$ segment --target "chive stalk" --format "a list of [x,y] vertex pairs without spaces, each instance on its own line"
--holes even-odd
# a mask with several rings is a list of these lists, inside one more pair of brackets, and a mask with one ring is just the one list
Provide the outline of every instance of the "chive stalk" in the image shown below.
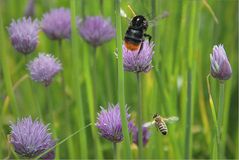
[[222,147],[221,134],[223,131],[223,124],[222,122],[223,118],[223,114],[224,98],[224,83],[223,81],[218,85],[220,85],[219,90],[219,103],[218,114],[218,118],[219,134],[219,139],[218,154],[219,157],[217,158],[224,158],[222,152],[223,154],[222,150],[223,146]]
[[136,73],[137,79],[137,85],[138,99],[137,114],[138,131],[138,143],[139,141],[138,145],[139,143],[138,148],[139,148],[138,153],[138,158],[141,159],[143,158],[143,142],[142,127],[142,100],[141,85],[141,77],[140,73]]
[[121,24],[120,9],[121,1],[119,0],[115,0],[116,22],[116,38],[118,53],[118,99],[120,107],[121,119],[122,123],[122,127],[124,138],[123,146],[126,156],[121,158],[126,158],[128,159],[132,157],[131,155],[130,142],[129,136],[128,125],[126,114],[125,102],[124,89],[124,75],[123,64],[122,45],[122,35]]
[[[75,98],[77,110],[78,115],[77,118],[76,118],[79,124],[79,128],[83,128],[85,125],[84,110],[82,102],[82,93],[81,89],[79,76],[76,76],[80,74],[80,67],[78,62],[79,52],[77,36],[76,19],[76,2],[77,1],[73,0],[70,2],[71,12],[71,21],[72,41],[72,67],[73,73],[74,73],[72,77],[72,86]],[[79,135],[80,142],[80,152],[81,158],[86,159],[88,158],[87,141],[86,131],[84,130],[83,129],[81,135]],[[76,79],[77,77],[77,81]]]

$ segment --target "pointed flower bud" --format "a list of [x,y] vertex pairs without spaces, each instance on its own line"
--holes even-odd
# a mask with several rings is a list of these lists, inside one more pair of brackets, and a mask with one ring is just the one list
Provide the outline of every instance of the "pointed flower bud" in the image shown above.
[[62,70],[62,67],[60,61],[55,58],[52,55],[48,54],[40,53],[38,57],[37,57],[27,65],[29,71],[32,79],[33,80],[37,82],[41,82],[42,83],[46,86],[48,86],[51,82],[53,78],[56,74]]
[[123,59],[124,69],[125,71],[134,72],[147,72],[151,70],[152,68],[152,67],[151,63],[154,52],[153,50],[154,44],[148,42],[150,41],[146,40],[140,45],[143,45],[140,51],[138,50],[140,49],[132,51],[128,49],[127,48],[124,43],[123,48]]
[[229,62],[225,51],[223,45],[215,45],[213,48],[213,52],[214,53],[210,54],[211,66],[211,75],[215,78],[219,80],[227,80],[231,77],[232,71],[231,66]]
[[[49,149],[55,146],[55,142],[52,138],[51,133],[49,133],[48,125],[44,125],[42,122],[35,120],[34,122],[31,117],[27,117],[17,121],[16,125],[12,123],[10,127],[11,129],[10,138],[10,142],[13,146],[16,153],[18,153],[21,157],[26,158],[30,158],[30,159],[34,158],[38,156]],[[42,159],[54,159],[55,155],[53,150],[52,150],[47,153],[40,158]]]
[[19,52],[24,54],[28,54],[34,51],[38,43],[38,39],[39,25],[37,20],[32,21],[31,17],[27,18],[23,17],[22,19],[18,19],[17,21],[13,20],[8,29],[8,30],[13,47]]

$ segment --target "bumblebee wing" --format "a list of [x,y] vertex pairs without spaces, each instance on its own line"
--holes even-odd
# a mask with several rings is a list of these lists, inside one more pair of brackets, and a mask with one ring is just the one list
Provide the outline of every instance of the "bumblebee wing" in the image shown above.
[[154,26],[158,25],[158,22],[159,20],[167,18],[169,16],[169,12],[167,11],[165,11],[159,15],[148,21],[149,26]]
[[125,11],[121,8],[120,9],[120,13],[121,17],[125,18],[129,23],[131,20],[127,15]]
[[165,118],[164,117],[164,122],[167,123],[171,124],[176,122],[180,119],[176,116],[171,116],[173,117]]

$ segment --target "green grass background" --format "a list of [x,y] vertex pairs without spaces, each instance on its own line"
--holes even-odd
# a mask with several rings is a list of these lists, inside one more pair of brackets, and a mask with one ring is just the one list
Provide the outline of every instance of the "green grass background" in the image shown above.
[[[151,136],[148,144],[144,149],[144,158],[184,158],[185,152],[185,144],[186,126],[191,125],[191,139],[189,153],[191,158],[211,158],[213,141],[213,122],[207,89],[206,78],[210,71],[210,62],[209,55],[212,51],[213,45],[218,44],[223,44],[232,66],[233,73],[231,79],[225,82],[225,96],[223,118],[224,129],[222,133],[223,153],[226,158],[238,158],[238,20],[238,0],[210,0],[206,1],[196,0],[127,0],[122,0],[121,7],[125,10],[129,17],[133,16],[127,7],[129,3],[136,13],[144,15],[150,19],[166,11],[170,12],[167,18],[157,21],[156,25],[149,28],[147,32],[151,34],[155,43],[155,53],[152,63],[154,67],[149,73],[143,74],[142,78],[143,104],[143,122],[151,121],[154,113],[159,113],[165,117],[178,116],[179,120],[176,124],[168,125],[170,133],[166,136],[161,135],[155,128],[151,128]],[[37,56],[39,52],[51,53],[59,57],[59,52],[58,42],[49,40],[43,32],[39,32],[39,45],[33,53],[26,57],[16,52],[10,42],[7,29],[12,19],[17,19],[23,16],[28,0],[0,0],[0,95],[0,158],[15,158],[6,138],[10,131],[9,125],[10,121],[15,122],[18,118],[30,115],[34,118],[42,119],[45,124],[50,123],[50,127],[54,137],[59,141],[63,139],[96,119],[96,112],[100,111],[99,106],[106,107],[108,103],[118,103],[117,79],[117,60],[114,54],[116,47],[115,39],[97,48],[96,63],[97,67],[96,72],[96,106],[94,105],[93,88],[93,50],[77,33],[75,26],[72,27],[72,40],[64,40],[62,44],[63,74],[65,81],[65,95],[62,91],[62,83],[60,74],[55,77],[51,85],[47,88],[29,79],[22,81],[13,91],[13,87],[20,78],[27,74],[26,63]],[[100,138],[94,125],[85,129],[56,148],[56,158],[112,158],[112,144],[108,141]],[[35,18],[40,20],[43,14],[53,8],[62,7],[71,8],[72,13],[79,17],[97,15],[102,15],[110,19],[115,26],[115,9],[113,0],[76,0],[76,3],[66,0],[37,0]],[[136,117],[137,101],[137,83],[135,73],[125,73],[125,103],[130,107],[129,111]],[[187,87],[188,66],[190,66],[192,75],[192,121],[188,123],[186,118],[187,106]],[[217,111],[219,92],[219,81],[210,78],[212,95]],[[122,34],[126,31],[128,24],[127,20],[122,19]],[[122,156],[123,144],[118,144],[118,159]],[[137,148],[132,145],[133,158],[137,158]]]

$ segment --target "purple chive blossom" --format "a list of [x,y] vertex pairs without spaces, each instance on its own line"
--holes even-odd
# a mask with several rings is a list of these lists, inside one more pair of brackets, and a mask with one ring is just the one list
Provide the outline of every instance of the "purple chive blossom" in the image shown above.
[[214,53],[210,54],[211,66],[211,75],[215,78],[221,80],[226,80],[230,78],[232,73],[232,71],[231,66],[229,62],[225,51],[223,45],[215,45],[213,48],[213,52]]
[[[17,153],[21,156],[27,158],[34,158],[51,148],[55,146],[55,142],[52,138],[51,133],[47,132],[49,131],[48,125],[44,125],[42,122],[35,120],[34,122],[31,117],[27,117],[29,118],[24,118],[20,120],[18,120],[16,124],[11,123],[10,129],[11,128],[10,138],[10,142],[13,146],[16,153]],[[40,158],[44,159],[54,159],[55,155],[53,150],[52,150]]]
[[115,38],[115,28],[112,26],[110,21],[103,18],[104,17],[98,16],[90,16],[92,17],[88,17],[82,22],[78,21],[78,29],[80,34],[85,40],[86,41],[95,47],[96,47],[102,44],[107,41],[111,40],[114,36]]
[[27,65],[28,69],[30,73],[31,77],[34,81],[44,83],[45,86],[47,86],[51,83],[52,79],[56,74],[62,70],[62,67],[60,62],[55,58],[52,55],[40,53],[38,57],[37,57]]
[[[143,134],[143,146],[147,146],[145,145],[147,144],[150,137],[150,135],[149,128],[144,126],[143,124],[142,128]],[[138,128],[135,126],[133,126],[132,132],[133,138],[133,142],[138,145]]]
[[128,49],[127,49],[125,45],[123,45],[123,57],[124,69],[125,71],[134,72],[146,72],[150,71],[152,67],[151,63],[154,52],[153,50],[154,44],[152,43],[148,43],[150,42],[146,40],[141,44],[143,45],[141,51],[138,50],[132,51]]
[[10,25],[8,29],[9,34],[10,36],[11,42],[14,48],[19,52],[24,54],[28,54],[34,51],[38,43],[38,36],[39,28],[39,24],[37,20],[32,21],[31,17],[27,18],[23,17],[22,19],[18,19],[17,21],[13,20]]
[[42,29],[49,38],[53,40],[57,40],[66,39],[70,38],[71,30],[71,19],[70,10],[64,8],[60,8],[58,9],[54,9],[50,11],[50,12],[43,15],[42,24]]
[[[123,140],[122,125],[120,113],[120,109],[118,104],[116,105],[109,105],[107,110],[101,107],[101,111],[102,112],[98,113],[98,116],[96,125],[99,130],[100,135],[106,139],[115,143],[121,142]],[[129,121],[128,125],[130,131],[131,129],[131,123]],[[130,116],[127,112],[127,119],[131,118],[130,117]]]
[[35,4],[34,6],[35,0],[28,0],[28,3],[26,7],[25,14],[23,14],[27,17],[33,17],[35,12]]

